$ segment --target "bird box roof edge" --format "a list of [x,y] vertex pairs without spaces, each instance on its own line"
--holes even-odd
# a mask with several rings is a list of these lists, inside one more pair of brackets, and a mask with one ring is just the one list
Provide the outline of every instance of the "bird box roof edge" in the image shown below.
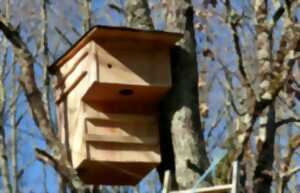
[[170,32],[154,30],[144,30],[125,27],[105,26],[99,25],[97,25],[93,27],[88,31],[78,40],[61,56],[56,60],[53,63],[53,64],[48,67],[50,74],[55,74],[60,67],[70,58],[75,55],[74,49],[75,50],[79,50],[88,43],[96,38],[95,35],[99,30],[106,31],[111,31],[120,32],[122,31],[131,33],[131,37],[135,37],[138,34],[143,34],[146,36],[158,37],[162,37],[164,36],[169,38],[164,43],[171,46],[171,45],[180,40],[183,36],[183,34],[181,33]]

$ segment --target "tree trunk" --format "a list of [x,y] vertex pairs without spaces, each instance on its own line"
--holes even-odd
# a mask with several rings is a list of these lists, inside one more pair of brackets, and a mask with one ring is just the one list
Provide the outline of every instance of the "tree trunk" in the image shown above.
[[[195,182],[197,178],[207,167],[208,163],[203,136],[203,132],[200,127],[200,117],[198,107],[198,92],[197,88],[198,78],[196,56],[196,45],[194,37],[193,18],[193,11],[191,3],[183,0],[177,1],[168,1],[169,5],[167,20],[168,31],[178,31],[184,33],[184,37],[180,42],[177,47],[172,50],[172,77],[173,87],[169,93],[162,102],[161,107],[160,127],[161,133],[162,164],[159,169],[162,176],[165,169],[171,169],[179,189],[191,187]],[[129,26],[142,29],[153,29],[153,25],[151,20],[150,13],[147,3],[143,0],[128,0],[126,4],[126,15]],[[172,188],[175,189],[177,185],[175,183]]]
[[[5,75],[5,67],[7,66],[8,48],[8,43],[5,38],[3,41],[3,63],[1,67],[0,65],[0,166],[2,177],[3,186],[4,192],[8,193],[12,193],[12,188],[10,182],[9,175],[9,171],[7,151],[6,140],[5,141],[6,135],[6,134],[4,126],[4,122],[5,102],[6,94],[4,85]],[[11,1],[7,0],[5,2],[5,18],[9,18],[10,16],[10,2]]]
[[4,125],[4,118],[5,100],[5,89],[3,85],[4,80],[3,75],[6,73],[3,73],[4,69],[2,65],[0,68],[0,114],[0,167],[1,171],[0,171],[2,176],[1,176],[3,184],[3,189],[5,193],[11,193],[12,191],[11,185],[9,179],[9,175],[8,160],[7,151],[6,140],[5,142],[6,135]]
[[[201,126],[200,121],[198,94],[198,75],[197,68],[195,35],[193,21],[194,13],[191,1],[181,0],[171,0],[167,2],[167,31],[183,32],[184,36],[183,38],[172,51],[172,77],[173,87],[162,103],[161,119],[162,143],[163,149],[162,153],[163,157],[163,161],[162,168],[167,169],[172,169],[179,189],[191,188],[197,179],[205,170],[208,166],[209,161],[207,156],[205,143]],[[171,137],[171,144],[164,142],[169,134]],[[174,155],[169,157],[171,151]],[[170,160],[173,156],[174,160]],[[167,134],[168,130],[171,133]]]
[[253,178],[254,184],[254,192],[257,193],[269,193],[271,189],[271,185],[273,180],[272,176],[274,156],[274,145],[276,133],[275,113],[275,109],[274,105],[276,104],[272,104],[268,109],[267,122],[262,124],[267,124],[261,128],[259,129],[265,129],[265,136],[261,146],[262,146],[260,151],[258,153],[257,164],[255,169],[254,180]]
[[83,33],[87,32],[91,27],[91,6],[92,0],[83,0],[83,26],[82,24]]

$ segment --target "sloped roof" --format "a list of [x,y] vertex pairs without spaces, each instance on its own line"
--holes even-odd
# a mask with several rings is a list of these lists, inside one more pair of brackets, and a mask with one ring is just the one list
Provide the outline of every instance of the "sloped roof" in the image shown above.
[[168,32],[160,31],[154,31],[134,29],[125,27],[120,27],[98,26],[94,26],[79,39],[68,51],[59,58],[49,67],[49,72],[54,75],[60,65],[64,63],[72,57],[83,47],[92,40],[108,40],[116,38],[147,41],[158,44],[162,45],[170,46],[174,45],[177,41],[181,39],[183,35],[179,33]]

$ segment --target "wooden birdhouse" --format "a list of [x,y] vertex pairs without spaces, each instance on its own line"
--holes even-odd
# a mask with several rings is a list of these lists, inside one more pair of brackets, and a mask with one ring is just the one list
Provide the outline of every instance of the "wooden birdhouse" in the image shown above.
[[147,173],[158,165],[161,161],[159,144],[158,111],[157,107],[160,100],[168,91],[171,86],[171,75],[170,48],[181,38],[180,34],[161,32],[134,30],[126,28],[97,26],[93,28],[78,41],[71,49],[49,68],[50,72],[56,75],[57,81],[55,87],[58,121],[62,143],[66,145],[73,167],[77,169],[80,177],[86,184],[131,185],[137,184]]

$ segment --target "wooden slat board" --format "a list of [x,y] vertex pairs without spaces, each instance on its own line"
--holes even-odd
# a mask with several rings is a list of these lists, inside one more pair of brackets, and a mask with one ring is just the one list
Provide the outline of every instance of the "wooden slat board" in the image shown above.
[[149,142],[154,145],[154,144],[158,145],[159,138],[158,129],[158,119],[156,114],[151,115],[147,116],[143,116],[135,114],[107,114],[106,117],[102,115],[97,116],[100,118],[89,118],[91,117],[86,118],[86,133],[93,135],[100,135],[116,137],[132,137],[136,138],[135,143],[143,139],[148,139],[148,143]]
[[[237,161],[234,161],[232,165],[232,184],[218,185],[210,187],[205,187],[193,189],[184,190],[176,191],[171,191],[170,193],[230,193],[239,193],[239,165]],[[169,182],[168,178],[167,176],[165,180],[164,178],[164,184],[162,193],[169,193],[169,189],[168,190]]]
[[158,116],[156,113],[151,115],[134,114],[132,113],[128,114],[122,113],[105,113],[94,109],[88,105],[85,105],[84,108],[84,113],[86,114],[87,120],[95,123],[105,121],[111,121],[118,122],[126,124],[127,123],[142,124],[149,125],[158,124]]
[[133,136],[120,136],[104,135],[90,134],[86,134],[85,139],[88,142],[93,142],[98,143],[96,142],[103,143],[125,143],[129,144],[144,145],[142,144],[149,145],[158,145],[158,139],[155,137],[146,137],[140,138]]
[[67,95],[80,83],[87,74],[86,70],[85,72],[82,72],[70,86],[64,90],[64,92],[60,95],[59,96],[56,100],[56,104],[58,104],[62,102],[62,101],[66,99]]
[[61,87],[65,86],[65,82],[68,77],[73,73],[76,68],[82,61],[87,55],[88,57],[88,52],[85,52],[82,56],[75,61],[74,62],[73,66],[70,67],[66,73],[64,73],[63,77],[59,78],[60,79],[58,83],[55,85],[55,89],[57,89]]
[[87,158],[91,160],[102,162],[106,162],[109,161],[125,163],[128,162],[135,162],[154,163],[159,164],[161,160],[160,154],[160,150],[159,146],[148,145],[124,144],[99,143],[88,143],[87,146]]
[[230,192],[232,188],[232,184],[227,184],[225,185],[219,185],[210,187],[206,187],[202,188],[193,189],[178,191],[172,191],[169,193],[226,193]]
[[171,172],[170,170],[166,170],[164,173],[164,177],[163,186],[162,193],[169,193],[169,192],[171,188]]
[[129,162],[125,163],[115,162],[101,162],[86,160],[79,166],[78,171],[79,175],[85,184],[91,184],[115,185],[135,185],[148,173],[155,167],[158,165],[155,163]]
[[239,165],[238,161],[234,161],[232,167],[233,165],[232,180],[232,188],[231,193],[239,193]]

